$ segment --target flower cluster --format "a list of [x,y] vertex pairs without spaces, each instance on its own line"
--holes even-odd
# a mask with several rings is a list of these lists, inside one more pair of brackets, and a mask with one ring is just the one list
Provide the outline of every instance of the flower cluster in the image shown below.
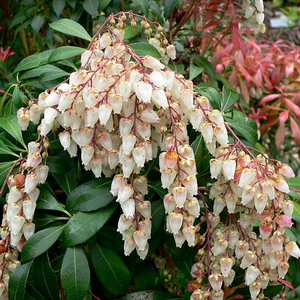
[[255,0],[255,6],[253,6],[250,0],[243,0],[243,7],[245,11],[245,16],[248,20],[248,23],[253,26],[254,32],[256,33],[260,33],[258,32],[264,33],[266,29],[264,22],[265,15],[264,14],[264,5],[263,0]]
[[35,233],[35,225],[32,221],[36,207],[36,202],[41,191],[36,186],[45,182],[47,178],[49,167],[42,164],[41,150],[46,150],[49,145],[48,141],[42,140],[41,143],[31,142],[28,145],[28,155],[27,159],[20,158],[15,165],[20,164],[19,171],[13,175],[8,176],[7,184],[9,191],[6,196],[6,203],[3,209],[3,215],[1,227],[0,256],[1,254],[1,268],[0,293],[5,299],[8,289],[9,271],[12,271],[21,264],[17,259],[18,255],[18,250],[21,251],[23,244]]
[[[222,287],[231,285],[235,276],[234,266],[237,261],[239,267],[245,270],[245,284],[250,287],[251,299],[256,299],[263,289],[267,287],[269,281],[275,281],[279,278],[284,278],[289,268],[288,256],[300,257],[300,251],[295,242],[290,242],[284,234],[285,228],[292,226],[291,218],[293,210],[293,202],[289,200],[285,194],[289,193],[289,188],[285,179],[295,176],[292,170],[288,165],[279,162],[275,163],[264,154],[260,154],[256,156],[245,147],[243,152],[240,142],[234,145],[220,146],[214,152],[214,158],[210,160],[210,167],[211,177],[217,179],[210,188],[209,198],[214,201],[212,213],[205,209],[205,219],[208,229],[204,235],[208,242],[198,252],[198,262],[192,266],[191,275],[196,278],[200,284],[204,275],[208,277],[209,285],[195,291],[190,299],[206,299],[203,294],[210,293],[211,299],[223,299],[224,293]],[[259,233],[253,231],[255,223],[259,223]],[[226,210],[226,221],[219,215]]]

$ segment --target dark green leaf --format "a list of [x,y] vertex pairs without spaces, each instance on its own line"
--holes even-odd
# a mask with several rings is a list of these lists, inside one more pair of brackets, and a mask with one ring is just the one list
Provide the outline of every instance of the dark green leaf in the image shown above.
[[204,69],[203,67],[198,67],[192,64],[190,64],[189,70],[190,68],[189,75],[189,79],[192,80],[198,76]]
[[62,241],[61,245],[65,247],[66,246],[72,246],[86,241],[97,233],[99,230],[107,221],[113,213],[117,206],[115,203],[108,206],[98,211],[94,212],[85,213],[79,212],[71,218],[68,222],[64,231],[62,235]]
[[23,101],[28,102],[28,100],[21,91],[20,91],[18,86],[15,86],[13,93],[13,95],[12,99],[15,106],[15,107],[20,108],[25,105],[24,104]]
[[209,77],[210,80],[213,86],[216,88],[218,87],[217,81],[217,77],[218,77],[213,66],[208,60],[203,57],[199,56],[197,56],[193,59],[193,63],[198,66],[203,67],[205,71]]
[[92,189],[84,193],[78,197],[74,204],[72,208],[73,209],[77,211],[86,212],[97,210],[104,207],[108,204],[114,201],[114,197],[112,195],[110,191],[111,187],[102,187],[100,188]]
[[48,62],[52,62],[56,61],[63,60],[77,56],[82,54],[85,49],[83,48],[72,46],[63,46],[54,50],[50,56],[48,60]]
[[56,221],[58,221],[62,219],[68,219],[68,217],[63,217],[55,216],[48,214],[42,213],[43,212],[39,211],[40,210],[36,211],[34,218],[34,222],[36,226],[36,229],[40,229],[45,226]]
[[203,137],[200,133],[195,140],[191,145],[195,154],[195,160],[197,163],[197,171],[200,177],[201,176],[206,175],[208,172],[209,174],[209,165],[208,163],[209,157],[210,156],[206,155],[206,149]]
[[60,226],[48,228],[40,231],[36,233],[27,240],[24,245],[22,251],[22,260],[25,261],[38,257],[41,254],[45,252],[54,244],[61,234],[65,226],[64,224],[64,226]]
[[238,133],[236,134],[243,137],[247,140],[253,145],[255,145],[258,139],[257,132],[257,126],[254,120],[248,118],[240,115],[234,114],[234,115],[233,119],[227,118],[225,118],[227,124]]
[[155,47],[148,43],[144,42],[139,42],[137,43],[133,43],[128,45],[134,50],[134,52],[139,56],[143,56],[150,55],[157,58],[160,58],[161,56],[157,49]]
[[66,4],[65,0],[53,0],[53,8],[57,16],[60,16],[62,12],[65,7],[65,3]]
[[134,3],[136,7],[136,9],[139,9],[142,13],[143,15],[147,17],[148,16],[149,8],[149,3],[145,0],[132,0],[132,3]]
[[210,103],[211,104],[213,108],[220,110],[221,102],[221,96],[218,92],[217,90],[212,87],[204,88],[204,87],[200,89],[199,93],[203,96],[207,97],[209,99]]
[[16,117],[12,115],[4,117],[2,117],[0,119],[0,126],[13,137],[20,143],[24,146],[25,149],[27,149],[26,145],[24,142],[21,131],[21,128]]
[[111,0],[103,0],[99,1],[99,8],[98,6],[99,11],[102,11],[110,4]]
[[130,26],[129,25],[125,27],[125,31],[124,40],[128,40],[134,37],[141,32],[140,26],[139,28],[138,26],[135,30]]
[[72,20],[68,19],[62,19],[50,24],[50,27],[57,31],[61,32],[65,34],[78,37],[86,40],[90,42],[91,41],[91,37],[90,36],[84,28],[78,23]]
[[50,172],[59,174],[63,174],[69,171],[69,167],[70,161],[71,161],[75,162],[70,158],[66,157],[53,156],[49,156],[47,159],[47,164],[49,167]]
[[[49,72],[59,71],[62,70],[57,67],[52,65],[47,64],[42,66],[41,66],[31,70],[27,71],[20,76],[22,77],[20,77],[22,80],[32,78],[38,77],[42,74]],[[51,58],[51,55],[50,56]]]
[[156,272],[153,265],[148,262],[142,262],[144,263],[137,264],[135,270],[135,274],[134,272],[133,278],[135,286],[138,291],[148,290],[152,290],[155,289],[156,284],[155,283],[155,278],[158,274]]
[[98,244],[93,244],[90,248],[91,257],[95,272],[100,281],[109,291],[115,295],[118,295],[127,293],[131,278],[130,273],[124,262],[114,250],[110,250]]
[[20,156],[18,155],[9,149],[1,139],[0,142],[0,154],[10,155],[18,157]]
[[78,21],[82,15],[84,11],[83,7],[81,5],[81,7],[73,11],[73,12],[70,17],[73,21]]
[[167,66],[172,70],[178,72],[179,74],[183,74],[184,70],[184,65],[182,64],[175,64],[177,65],[168,64]]
[[70,75],[69,73],[59,68],[55,68],[57,69],[53,69],[41,74],[39,77],[40,82],[44,83],[45,82],[51,81],[57,79],[57,78],[66,77]]
[[68,214],[67,210],[63,208],[63,207],[55,198],[45,187],[41,186],[40,187],[40,193],[39,198],[37,202],[37,209],[41,209],[55,211],[60,211],[66,214]]
[[15,145],[4,136],[5,133],[1,133],[3,134],[0,134],[0,140],[10,149],[15,152],[28,152],[24,149],[20,148]]
[[47,254],[48,253],[46,253],[34,259],[33,269],[33,273],[34,279],[36,283],[40,289],[41,293],[48,299],[50,299],[54,300],[59,299],[59,287],[57,282],[56,277],[50,265],[49,258]]
[[294,202],[294,207],[292,219],[296,221],[296,222],[300,222],[300,204],[296,202]]
[[111,249],[115,249],[115,247],[116,235],[118,234],[115,227],[105,226],[101,228],[97,234],[97,237],[98,239],[101,243],[103,245],[107,248]]
[[36,33],[40,33],[39,32],[44,22],[45,18],[46,17],[42,14],[37,14],[39,15],[35,15],[31,23],[31,26]]
[[240,96],[236,93],[234,93],[230,90],[224,86],[223,87],[223,92],[221,106],[221,110],[222,112],[226,112],[228,110],[238,101],[239,97]]
[[14,73],[35,68],[39,66],[43,65],[47,63],[48,59],[51,54],[53,50],[47,50],[45,51],[31,55],[25,58],[20,62],[16,68],[13,73]]
[[66,202],[66,208],[71,212],[76,212],[73,208],[74,205],[78,198],[83,194],[93,189],[100,189],[111,185],[111,179],[105,178],[100,178],[90,181],[89,181],[75,188],[68,196]]
[[[162,201],[153,201],[151,207],[151,214],[153,218],[152,219],[152,229],[151,233],[154,234],[155,234],[160,227],[163,221],[164,221],[165,215],[164,206]],[[164,193],[165,195],[165,192]]]
[[164,11],[165,18],[168,19],[170,16],[173,10],[177,4],[178,2],[178,0],[165,0]]
[[1,186],[4,181],[9,171],[13,165],[14,163],[14,161],[9,161],[7,162],[1,162],[0,165],[0,184]]
[[37,290],[35,286],[35,283],[34,286],[31,282],[27,282],[26,292],[25,295],[24,300],[46,300]]
[[88,12],[91,16],[96,17],[98,12],[99,0],[85,0],[83,3],[83,8],[84,8],[86,12]]
[[29,272],[33,261],[29,262],[20,266],[10,275],[9,280],[9,300],[18,300],[23,299],[25,294],[26,284]]
[[89,288],[90,282],[90,271],[87,259],[85,254],[81,247],[70,247],[72,248],[67,248],[66,252],[64,256],[61,271],[61,280],[67,299],[78,300],[82,300],[87,292]]

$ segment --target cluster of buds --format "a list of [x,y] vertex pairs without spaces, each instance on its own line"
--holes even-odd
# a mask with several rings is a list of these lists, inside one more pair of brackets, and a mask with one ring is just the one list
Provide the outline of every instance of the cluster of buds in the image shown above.
[[[293,202],[289,200],[285,194],[289,194],[289,188],[285,178],[295,177],[292,169],[287,165],[270,159],[264,154],[259,154],[255,156],[244,146],[244,152],[239,141],[236,145],[219,146],[214,153],[215,158],[210,160],[210,167],[211,177],[217,179],[211,187],[209,197],[214,201],[212,213],[205,209],[207,228],[205,237],[209,242],[198,251],[197,263],[193,265],[191,273],[201,285],[203,275],[208,276],[208,285],[204,285],[202,289],[196,289],[190,299],[206,299],[203,295],[208,292],[213,300],[222,299],[224,295],[223,286],[230,286],[235,276],[234,266],[236,261],[240,267],[245,270],[245,283],[249,288],[252,299],[257,299],[258,295],[263,298],[263,291],[270,281],[276,281],[278,277],[283,279],[288,271],[289,265],[288,261],[289,256],[300,257],[300,251],[295,242],[289,242],[288,237],[284,235],[285,228],[292,226],[291,218],[293,210]],[[222,223],[220,214],[226,209],[227,220]],[[254,232],[252,226],[259,221],[259,234]]]
[[17,162],[20,162],[20,171],[15,174],[8,177],[6,181],[9,191],[6,196],[6,203],[3,209],[3,215],[1,227],[0,255],[1,263],[0,272],[1,276],[0,285],[0,293],[7,294],[8,286],[9,271],[12,271],[21,264],[17,259],[17,253],[22,250],[23,244],[35,233],[35,225],[33,221],[36,205],[40,192],[36,185],[45,183],[48,175],[48,166],[42,164],[41,150],[45,150],[49,144],[47,141],[42,140],[41,143],[34,142],[28,143],[28,155],[27,159],[20,158]]
[[264,33],[266,29],[264,22],[265,15],[264,14],[264,5],[263,0],[255,0],[255,6],[253,6],[250,0],[243,0],[243,7],[245,11],[245,16],[248,20],[248,23],[253,26],[254,31],[256,34],[260,32]]

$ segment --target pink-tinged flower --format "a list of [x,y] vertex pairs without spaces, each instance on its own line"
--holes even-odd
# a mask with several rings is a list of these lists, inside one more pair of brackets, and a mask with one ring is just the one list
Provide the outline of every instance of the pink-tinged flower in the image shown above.
[[218,291],[221,289],[223,282],[223,276],[220,274],[214,273],[216,274],[211,274],[208,278],[210,284],[213,290]]
[[249,291],[250,289],[251,299],[257,299],[257,297],[259,294],[261,289],[261,285],[260,280],[258,280],[254,281],[251,285],[250,283]]
[[278,274],[279,278],[285,279],[284,278],[285,276],[288,271],[289,267],[289,263],[286,261],[282,261],[284,262],[279,263],[277,270],[278,270]]
[[228,245],[228,241],[226,239],[219,237],[221,238],[217,238],[216,242],[215,240],[215,244],[211,249],[214,255],[215,256],[216,256],[222,253],[227,249]]
[[188,193],[192,195],[197,195],[198,193],[198,185],[197,181],[196,176],[190,176],[192,175],[185,177],[182,181],[183,184],[186,188]]
[[139,205],[139,211],[142,216],[146,219],[150,219],[151,217],[151,202],[149,201],[145,201]]
[[271,235],[273,227],[273,220],[269,217],[267,217],[261,222],[259,227],[260,235],[263,239],[266,239]]
[[0,48],[0,60],[4,62],[11,56],[13,55],[17,55],[16,54],[15,52],[11,52],[11,48],[10,46],[6,48],[6,49],[5,51],[3,47]]
[[249,243],[245,241],[239,240],[236,244],[235,248],[235,252],[236,256],[238,259],[243,257],[247,252],[249,248]]
[[185,207],[188,212],[193,216],[197,218],[200,214],[200,208],[199,201],[195,197],[193,198],[189,201],[188,202]]
[[181,186],[176,186],[178,187],[174,187],[172,191],[174,196],[174,201],[175,199],[176,205],[177,207],[181,208],[183,207],[186,200],[187,194],[187,190],[186,188]]
[[294,171],[293,170],[290,166],[286,164],[282,164],[282,165],[279,169],[279,173],[287,178],[290,178],[295,177]]
[[177,173],[175,170],[168,168],[164,168],[162,172],[161,177],[162,187],[165,188],[169,188],[170,186],[174,181],[175,177],[176,177]]
[[189,246],[190,247],[195,246],[195,238],[196,228],[193,226],[185,226],[187,227],[183,228],[182,232]]
[[248,250],[243,257],[242,261],[241,262],[240,267],[243,269],[247,268],[251,265],[255,263],[257,261],[257,257],[255,253],[253,251],[249,250]]
[[275,182],[275,185],[274,185],[276,189],[282,192],[287,194],[290,193],[290,190],[288,185],[284,178],[282,176],[278,176],[278,177]]
[[232,230],[230,231],[229,240],[229,247],[230,249],[234,249],[234,248],[236,245],[239,239],[239,235],[240,236],[238,231],[236,230]]
[[224,277],[228,277],[231,269],[234,263],[234,259],[229,257],[225,257],[220,259],[221,272],[223,276]]
[[146,55],[143,60],[143,63],[145,67],[150,68],[156,71],[158,71],[164,69],[165,67],[158,59],[151,56],[150,55]]
[[27,222],[23,225],[22,229],[24,236],[26,239],[27,240],[34,234],[35,230],[35,224],[33,223]]
[[173,151],[169,151],[167,152],[166,152],[164,157],[164,161],[167,167],[171,169],[175,169],[174,168],[177,164],[178,160],[178,156],[177,152]]
[[169,193],[165,195],[163,200],[165,211],[165,213],[169,214],[174,211],[174,210],[176,207],[176,202],[175,202],[173,194]]
[[137,248],[141,251],[145,250],[147,242],[147,234],[145,230],[138,230],[133,233],[133,237],[136,244]]
[[275,269],[279,263],[283,260],[283,255],[282,251],[277,251],[271,250],[271,252],[269,254],[269,264],[271,269]]
[[133,186],[129,184],[125,184],[121,186],[118,192],[118,197],[116,201],[121,203],[119,204],[121,204],[127,200],[133,195],[134,191]]
[[290,255],[296,258],[300,258],[300,250],[297,244],[295,243],[297,242],[292,241],[288,243],[285,247],[285,251]]
[[155,111],[149,107],[148,107],[140,113],[140,117],[142,121],[149,123],[154,123],[159,122],[160,118],[159,117]]
[[245,284],[248,285],[252,284],[260,274],[260,270],[256,267],[251,265],[251,266],[248,267],[245,273]]
[[136,245],[134,240],[133,237],[128,237],[124,242],[124,252],[125,256],[129,256],[134,249],[135,249]]
[[283,227],[292,227],[293,223],[290,217],[284,214],[282,215],[278,215],[280,216],[275,217],[274,221],[279,225]]
[[294,206],[294,205],[293,201],[287,200],[288,201],[284,201],[283,204],[283,210],[284,214],[288,215],[291,219],[292,217]]
[[191,276],[194,278],[200,277],[204,272],[203,269],[203,264],[201,267],[201,263],[196,263],[192,265],[191,270]]
[[182,225],[183,221],[183,215],[179,213],[172,212],[168,217],[169,221],[170,228],[172,233],[177,235]]

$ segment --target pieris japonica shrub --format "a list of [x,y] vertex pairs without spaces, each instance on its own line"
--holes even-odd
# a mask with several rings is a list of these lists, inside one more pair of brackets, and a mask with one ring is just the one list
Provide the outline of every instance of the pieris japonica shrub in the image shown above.
[[[34,69],[41,61],[56,62],[80,54],[80,64],[63,80],[47,88],[18,110],[16,115],[2,118],[1,154],[17,158],[1,163],[1,174],[4,183],[1,190],[4,200],[0,248],[1,256],[0,298],[5,299],[22,299],[26,297],[37,299],[112,299],[135,292],[137,299],[168,299],[170,293],[183,299],[228,299],[233,296],[248,299],[268,299],[280,293],[288,271],[290,257],[300,258],[300,248],[284,232],[291,227],[294,202],[289,198],[290,188],[287,180],[295,176],[291,166],[267,156],[257,141],[256,123],[234,108],[239,96],[225,84],[217,94],[202,91],[189,78],[173,70],[172,62],[176,57],[175,45],[170,44],[161,25],[129,12],[110,15],[93,38],[78,24],[69,20],[61,20],[53,24],[53,28],[61,32],[75,35],[90,41],[88,49],[65,47],[31,56],[22,61],[16,69],[26,79],[42,69]],[[141,27],[148,42],[128,43],[124,42]],[[260,2],[256,1],[256,21],[262,23]],[[51,80],[55,80],[55,73],[49,73]]]

